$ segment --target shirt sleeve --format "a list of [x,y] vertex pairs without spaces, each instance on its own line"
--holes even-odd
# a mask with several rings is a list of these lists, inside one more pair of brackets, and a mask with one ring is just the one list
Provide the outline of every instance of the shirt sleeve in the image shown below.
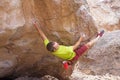
[[49,42],[49,40],[47,39],[44,40],[44,44],[46,47]]

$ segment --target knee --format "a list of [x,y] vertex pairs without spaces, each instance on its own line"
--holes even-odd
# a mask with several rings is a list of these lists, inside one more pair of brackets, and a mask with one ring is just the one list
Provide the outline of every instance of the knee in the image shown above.
[[86,43],[88,44],[85,44],[88,49],[92,46],[90,43]]

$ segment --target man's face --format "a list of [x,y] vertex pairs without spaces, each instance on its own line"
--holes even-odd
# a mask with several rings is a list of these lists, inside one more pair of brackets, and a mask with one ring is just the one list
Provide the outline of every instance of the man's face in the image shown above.
[[55,49],[56,50],[59,48],[59,44],[56,42],[55,41],[53,46]]

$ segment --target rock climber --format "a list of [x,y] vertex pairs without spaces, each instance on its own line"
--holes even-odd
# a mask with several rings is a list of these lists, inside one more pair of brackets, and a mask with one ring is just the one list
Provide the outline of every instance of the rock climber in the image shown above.
[[79,57],[87,50],[96,42],[97,42],[100,37],[102,37],[103,33],[104,35],[104,30],[100,31],[97,36],[96,38],[85,44],[81,47],[79,47],[79,46],[81,42],[85,36],[86,35],[81,35],[81,36],[75,44],[71,46],[59,45],[59,43],[52,41],[54,42],[49,41],[49,40],[43,32],[39,27],[37,23],[35,22],[37,21],[33,22],[34,26],[38,32],[40,36],[44,43],[44,44],[48,51],[49,51],[54,55],[64,60],[67,60],[63,63],[67,63],[66,62],[68,63],[75,60],[75,61],[78,60]]

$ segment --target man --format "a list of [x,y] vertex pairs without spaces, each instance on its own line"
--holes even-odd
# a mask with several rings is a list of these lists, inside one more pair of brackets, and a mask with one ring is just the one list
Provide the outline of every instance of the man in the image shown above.
[[50,42],[46,36],[43,32],[38,26],[35,21],[34,24],[34,25],[37,30],[39,33],[39,34],[43,41],[48,51],[49,51],[54,55],[64,60],[71,61],[79,60],[77,59],[88,49],[104,34],[104,30],[103,30],[98,34],[96,38],[86,44],[81,47],[79,47],[79,46],[81,42],[85,36],[83,34],[79,39],[74,45],[70,46],[59,45],[57,42]]

